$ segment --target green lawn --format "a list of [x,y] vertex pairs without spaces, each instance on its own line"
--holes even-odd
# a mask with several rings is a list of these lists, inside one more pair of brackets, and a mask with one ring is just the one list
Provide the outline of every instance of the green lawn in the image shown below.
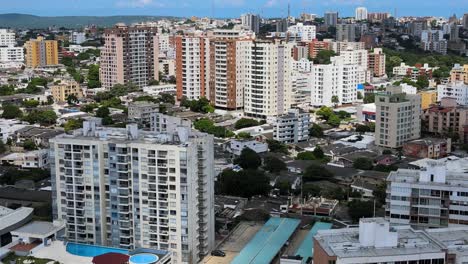
[[22,261],[27,260],[33,260],[35,261],[31,263],[38,264],[46,264],[54,260],[49,259],[43,259],[35,258],[30,256],[24,257],[17,256],[13,253],[10,253],[9,255],[2,260],[2,262],[6,264],[10,264],[10,261],[16,261],[15,264],[21,264],[25,263]]

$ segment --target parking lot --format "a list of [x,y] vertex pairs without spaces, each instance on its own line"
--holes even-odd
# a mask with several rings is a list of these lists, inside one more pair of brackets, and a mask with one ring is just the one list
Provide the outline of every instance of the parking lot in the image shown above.
[[231,234],[217,249],[221,250],[226,253],[225,257],[208,256],[203,259],[201,263],[214,264],[227,264],[231,262],[239,253],[242,249],[253,237],[262,227],[264,223],[248,222],[241,222]]

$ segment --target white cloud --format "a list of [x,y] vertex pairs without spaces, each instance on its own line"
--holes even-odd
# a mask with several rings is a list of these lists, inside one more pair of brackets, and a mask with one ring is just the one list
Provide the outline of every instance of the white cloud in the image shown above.
[[274,6],[277,5],[278,1],[279,0],[267,0],[267,1],[264,6],[265,7],[269,8]]

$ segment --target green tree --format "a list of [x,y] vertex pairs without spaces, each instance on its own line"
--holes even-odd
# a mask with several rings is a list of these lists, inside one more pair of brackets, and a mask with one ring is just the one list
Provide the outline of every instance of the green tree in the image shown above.
[[353,163],[353,167],[357,169],[366,170],[370,170],[373,168],[373,164],[372,160],[362,157],[358,157]]
[[66,99],[68,104],[70,105],[74,105],[79,102],[79,101],[76,95],[74,94],[69,94]]
[[333,95],[331,98],[331,102],[334,103],[335,107],[339,104],[339,97],[337,95]]
[[237,134],[237,138],[244,139],[251,139],[252,137],[250,133],[246,132],[241,132]]
[[363,96],[361,92],[359,90],[357,93],[357,99],[359,99],[359,100],[363,99]]
[[308,151],[305,151],[298,153],[296,157],[296,160],[315,160],[316,158],[314,154],[312,153],[314,152]]
[[267,142],[269,149],[270,152],[274,152],[288,154],[288,149],[286,145],[278,141],[274,140],[267,139]]
[[333,110],[332,108],[324,106],[322,106],[316,113],[316,115],[320,117],[322,119],[328,121],[329,118],[333,115],[334,115]]
[[36,144],[33,140],[30,139],[26,139],[23,143],[23,145],[22,143],[24,149],[29,151],[33,150],[36,150],[37,149],[37,145]]
[[96,117],[104,118],[109,117],[110,113],[110,111],[108,107],[106,107],[102,106],[101,108],[100,106],[96,112]]
[[355,199],[348,203],[348,212],[352,220],[355,222],[359,221],[360,218],[364,218],[371,217],[373,216],[373,212],[374,206],[373,201],[363,201]]
[[259,122],[257,120],[246,118],[242,118],[237,121],[236,120],[235,126],[234,124],[235,129],[240,129],[248,127],[257,126],[259,125]]
[[160,92],[159,97],[160,102],[164,103],[168,103],[174,105],[175,103],[175,99],[174,95],[167,93],[161,93]]
[[99,65],[98,65],[92,64],[94,65],[90,65],[88,69],[88,73],[87,78],[88,82],[87,84],[88,88],[96,88],[101,87],[101,83],[99,77]]
[[378,184],[376,190],[373,191],[373,194],[377,201],[379,205],[381,205],[385,204],[386,194],[386,182],[381,182],[383,183]]
[[270,188],[269,179],[262,171],[256,170],[244,170],[236,172],[229,169],[225,170],[219,175],[215,184],[215,189],[217,194],[239,196],[249,198],[255,195],[268,195]]
[[23,119],[31,124],[39,124],[45,126],[52,125],[56,123],[57,117],[56,113],[52,110],[32,110],[28,115],[23,118]]
[[274,187],[277,189],[279,189],[279,194],[283,196],[289,195],[291,191],[291,184],[286,180],[281,180],[277,182]]
[[24,101],[23,100],[22,105],[26,108],[33,108],[37,107],[40,104],[39,101],[32,99]]
[[316,146],[313,151],[313,155],[314,155],[316,159],[323,159],[325,156],[323,151],[321,147],[320,146]]
[[428,77],[424,75],[419,75],[421,76],[418,76],[416,83],[416,87],[420,88],[418,89],[423,89],[429,86],[429,82]]
[[12,95],[15,94],[15,87],[12,85],[1,85],[0,88],[0,96]]
[[323,137],[324,133],[323,134],[323,130],[321,126],[317,124],[313,124],[311,128],[309,130],[309,135],[312,137]]
[[320,165],[314,164],[313,164],[306,168],[306,169],[304,173],[303,174],[303,178],[304,182],[312,181],[329,180],[334,177],[334,174],[324,167]]
[[70,131],[75,130],[82,127],[83,123],[83,120],[81,119],[70,119],[65,123],[64,128],[65,132],[69,132]]
[[261,166],[262,161],[260,156],[256,152],[251,149],[247,147],[241,151],[241,155],[239,157],[234,160],[234,164],[238,164],[240,166],[244,169],[256,169]]
[[313,60],[314,64],[330,64],[331,62],[331,57],[336,56],[336,53],[332,50],[322,50],[318,52],[316,58]]
[[88,104],[83,105],[80,107],[80,111],[90,113],[94,111],[94,109],[98,108],[99,106],[98,104],[94,103],[90,103]]
[[2,108],[3,108],[2,118],[9,119],[21,118],[23,114],[19,107],[15,105],[11,104],[4,104]]
[[276,173],[277,174],[284,170],[288,169],[287,168],[286,164],[283,161],[276,157],[271,155],[269,155],[264,158],[264,169],[272,173]]
[[336,115],[334,114],[330,116],[327,122],[330,126],[337,127],[340,125],[341,121],[341,119]]
[[369,94],[365,94],[363,101],[365,104],[374,103],[375,101],[375,94],[373,93],[367,93]]
[[150,86],[159,85],[160,82],[157,80],[153,80],[155,79],[151,80],[148,82],[149,87]]
[[361,133],[371,132],[370,126],[369,128],[367,125],[358,124],[355,128],[356,132]]
[[6,152],[7,151],[7,147],[1,139],[0,142],[0,154],[2,154]]

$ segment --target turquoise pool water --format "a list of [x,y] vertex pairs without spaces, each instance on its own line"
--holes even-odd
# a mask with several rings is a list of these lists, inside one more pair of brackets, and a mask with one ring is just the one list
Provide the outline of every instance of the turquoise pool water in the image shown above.
[[128,255],[129,254],[128,250],[100,246],[92,245],[81,244],[70,242],[68,242],[66,247],[66,251],[74,255],[76,255],[86,257],[93,257],[112,252],[115,253],[119,253]]
[[132,264],[151,264],[157,262],[159,259],[159,257],[153,254],[143,253],[139,254],[137,254],[130,257],[129,262]]

